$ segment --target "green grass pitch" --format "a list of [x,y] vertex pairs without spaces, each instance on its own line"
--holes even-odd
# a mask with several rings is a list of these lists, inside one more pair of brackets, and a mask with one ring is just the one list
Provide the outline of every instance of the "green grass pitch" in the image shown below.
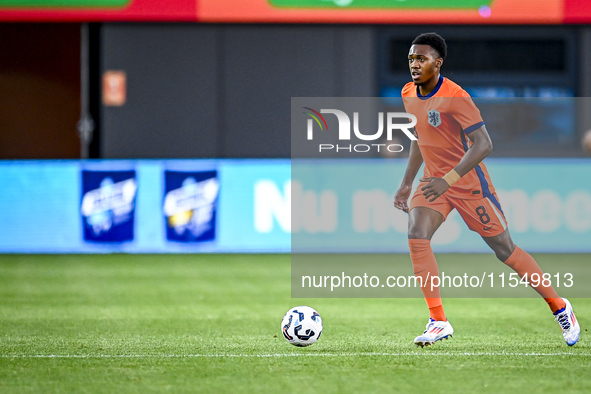
[[[571,299],[582,327],[581,339],[575,347],[567,347],[545,303],[540,299],[446,299],[446,312],[455,329],[455,338],[421,349],[414,346],[411,340],[423,330],[428,316],[423,299],[290,299],[290,255],[68,255],[64,256],[2,255],[0,259],[0,393],[49,393],[254,392],[353,393],[364,392],[495,393],[512,391],[562,393],[591,391],[591,344],[586,329],[591,321],[591,299]],[[323,337],[310,348],[297,348],[288,344],[280,335],[280,320],[288,308],[302,304],[316,308],[324,319]],[[470,255],[453,255],[458,259],[471,259]],[[402,255],[392,255],[393,259],[409,259]],[[491,255],[490,264],[499,264]]]

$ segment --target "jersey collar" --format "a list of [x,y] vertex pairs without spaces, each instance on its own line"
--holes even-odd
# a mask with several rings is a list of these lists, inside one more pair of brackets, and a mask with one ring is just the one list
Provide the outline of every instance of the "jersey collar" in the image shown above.
[[443,82],[444,78],[440,75],[439,81],[433,91],[427,95],[424,96],[420,94],[418,85],[416,88],[417,97],[420,99],[425,100],[433,96],[437,93],[441,86]]

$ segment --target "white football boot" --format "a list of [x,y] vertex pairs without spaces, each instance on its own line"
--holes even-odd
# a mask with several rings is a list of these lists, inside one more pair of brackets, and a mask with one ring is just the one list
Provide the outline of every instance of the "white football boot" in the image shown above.
[[568,346],[572,346],[576,344],[579,338],[580,334],[580,326],[577,320],[571,305],[567,299],[563,298],[566,304],[565,308],[558,311],[554,314],[556,320],[559,324],[561,328],[563,336]]
[[453,337],[453,328],[448,321],[436,321],[430,318],[425,330],[423,334],[419,336],[414,339],[414,343],[418,346],[424,347],[433,345],[434,343],[443,339],[448,339],[448,337]]

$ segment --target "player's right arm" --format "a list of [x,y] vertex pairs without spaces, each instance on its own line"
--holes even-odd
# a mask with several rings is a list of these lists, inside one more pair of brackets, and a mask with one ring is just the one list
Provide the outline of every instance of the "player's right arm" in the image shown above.
[[394,202],[394,206],[398,209],[402,210],[407,213],[409,212],[408,204],[408,200],[410,196],[413,182],[423,162],[423,158],[418,145],[417,141],[411,141],[411,143],[408,164],[403,179],[402,183],[395,195]]

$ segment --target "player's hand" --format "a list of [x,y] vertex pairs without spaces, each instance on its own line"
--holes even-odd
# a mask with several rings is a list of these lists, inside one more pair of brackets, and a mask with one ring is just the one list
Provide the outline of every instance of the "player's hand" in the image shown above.
[[411,187],[407,185],[402,185],[398,190],[395,195],[394,201],[394,205],[396,208],[401,210],[407,213],[409,212],[409,209],[407,203],[408,203],[408,199],[410,196],[411,191]]
[[428,182],[426,186],[421,187],[424,197],[430,201],[428,202],[433,202],[450,188],[449,184],[443,179],[434,177],[426,177],[419,180],[422,182]]

